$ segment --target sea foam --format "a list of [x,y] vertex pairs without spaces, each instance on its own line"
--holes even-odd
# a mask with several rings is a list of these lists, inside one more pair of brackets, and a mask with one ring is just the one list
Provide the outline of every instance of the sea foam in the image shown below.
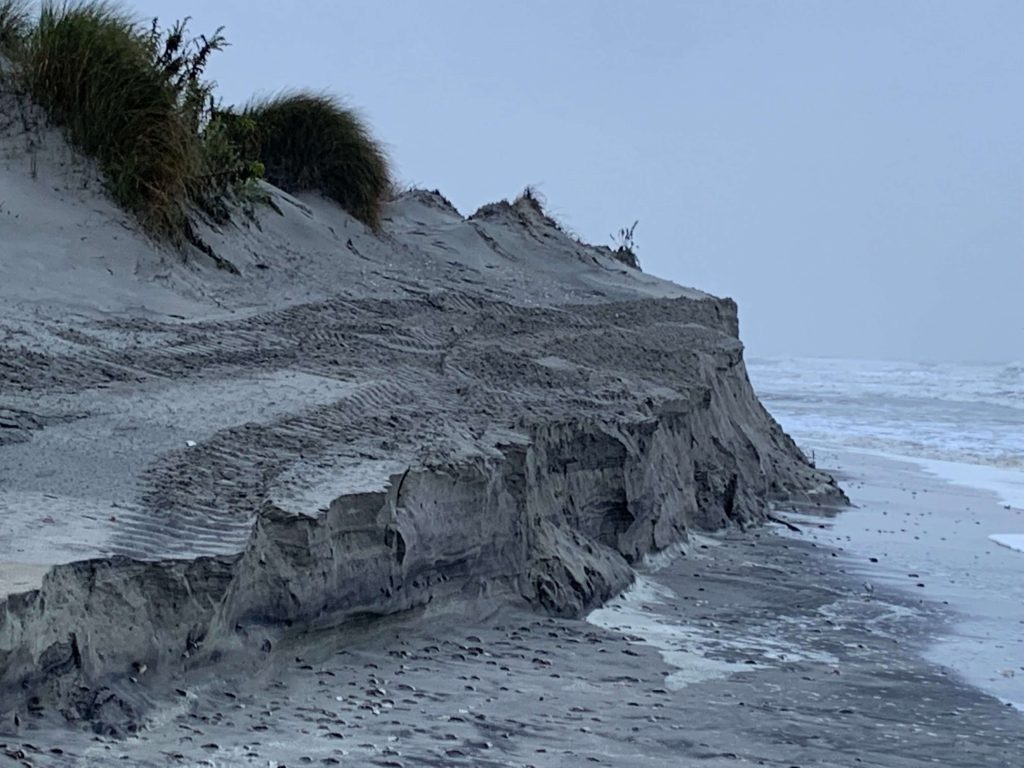
[[989,539],[1001,545],[1014,550],[1024,553],[1024,534],[990,534]]

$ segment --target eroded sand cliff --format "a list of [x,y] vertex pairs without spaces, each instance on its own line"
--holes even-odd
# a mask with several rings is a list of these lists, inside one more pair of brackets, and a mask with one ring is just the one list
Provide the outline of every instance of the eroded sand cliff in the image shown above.
[[759,403],[746,378],[735,303],[651,277],[566,234],[528,200],[492,205],[465,219],[437,193],[409,192],[390,205],[381,236],[317,197],[299,200],[268,187],[272,203],[224,228],[205,227],[204,239],[241,274],[230,274],[196,251],[187,260],[153,246],[100,194],[97,176],[52,134],[30,143],[11,127],[0,167],[3,236],[0,246],[0,703],[4,720],[45,708],[113,730],[136,726],[153,691],[188,667],[212,665],[228,654],[267,652],[286,628],[395,613],[451,598],[507,599],[559,615],[577,615],[622,590],[632,579],[631,563],[700,531],[758,523],[773,500],[831,501],[842,497],[832,480],[812,467]]

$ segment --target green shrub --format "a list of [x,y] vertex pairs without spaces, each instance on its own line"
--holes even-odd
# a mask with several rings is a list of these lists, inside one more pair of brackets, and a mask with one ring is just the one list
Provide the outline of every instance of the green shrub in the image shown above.
[[154,18],[149,34],[148,42],[154,63],[174,90],[181,115],[196,143],[197,165],[194,175],[188,179],[188,193],[192,203],[222,223],[229,215],[227,200],[242,190],[249,181],[263,176],[260,165],[256,160],[255,123],[218,106],[213,94],[214,84],[203,77],[211,54],[227,46],[220,27],[211,36],[201,35],[193,39],[189,36],[186,17],[163,32]]
[[0,0],[0,55],[11,56],[18,50],[28,32],[30,25],[30,17],[26,0]]
[[204,176],[215,179],[219,178],[230,184],[237,184],[264,177],[265,171],[262,162],[258,160],[259,146],[256,122],[250,117],[238,114],[232,110],[211,105],[208,116],[201,130],[203,149],[202,163]]
[[171,74],[159,64],[154,33],[148,34],[118,8],[98,1],[81,4],[44,5],[37,25],[29,35],[22,64],[23,75],[31,97],[46,110],[52,122],[64,128],[71,142],[99,162],[113,197],[123,207],[136,214],[147,231],[180,242],[187,228],[186,207],[189,183],[198,173],[198,138],[180,101],[180,93]]
[[318,191],[335,201],[356,218],[376,229],[379,225],[382,206],[390,194],[392,185],[389,164],[382,148],[373,138],[360,117],[333,97],[303,92],[296,92],[252,102],[241,113],[255,122],[259,146],[259,155],[268,181],[289,192]]

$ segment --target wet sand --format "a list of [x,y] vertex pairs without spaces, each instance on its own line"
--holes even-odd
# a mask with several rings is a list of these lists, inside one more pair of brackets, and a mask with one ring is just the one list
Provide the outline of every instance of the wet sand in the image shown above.
[[952,613],[951,623],[941,632],[935,631],[926,652],[927,657],[958,672],[964,678],[1024,711],[1024,554],[992,540],[993,532],[1024,532],[1024,510],[986,490],[951,482],[923,469],[915,461],[818,447],[819,463],[836,470],[857,508],[821,525],[810,525],[804,538],[840,548],[849,560],[848,573],[872,585],[885,584],[899,589],[914,600],[941,603]]
[[[1024,716],[922,657],[933,633],[949,626],[952,616],[939,604],[920,601],[882,583],[871,592],[848,574],[845,555],[806,539],[790,540],[769,529],[693,544],[688,555],[642,575],[637,587],[603,610],[636,630],[611,631],[583,621],[546,618],[515,608],[481,605],[368,622],[362,627],[297,635],[253,663],[221,666],[217,679],[183,678],[149,730],[126,741],[57,729],[45,715],[24,724],[3,749],[21,765],[241,766],[245,765],[520,766],[600,765],[663,766],[1009,766],[1024,752]],[[681,627],[676,654],[646,641],[651,626]]]

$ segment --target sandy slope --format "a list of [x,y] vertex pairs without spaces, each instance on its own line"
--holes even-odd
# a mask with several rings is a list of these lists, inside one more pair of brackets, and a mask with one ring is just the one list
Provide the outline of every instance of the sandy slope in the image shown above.
[[20,132],[14,120],[6,127],[0,171],[3,235],[0,282],[0,583],[0,711],[49,707],[114,728],[133,724],[146,705],[131,693],[132,671],[144,665],[152,678],[273,644],[285,627],[480,596],[520,601],[560,614],[575,614],[617,592],[633,578],[628,563],[686,537],[689,531],[757,522],[770,499],[830,500],[839,494],[827,476],[813,469],[760,405],[747,382],[734,303],[648,276],[569,236],[528,201],[494,204],[465,219],[437,193],[411,192],[389,205],[379,237],[324,199],[296,199],[268,187],[273,202],[227,226],[200,229],[231,274],[200,253],[173,254],[147,242],[103,196],[94,172],[50,132]]
[[756,766],[1005,768],[1014,764],[1024,744],[1021,715],[920,658],[930,634],[950,620],[936,605],[880,584],[871,594],[841,569],[858,565],[852,558],[798,536],[784,538],[763,530],[700,540],[682,557],[645,572],[639,585],[587,622],[542,616],[505,605],[453,603],[361,625],[294,632],[260,658],[184,675],[159,703],[149,728],[125,740],[54,728],[54,718],[36,717],[6,746],[33,766],[179,765],[566,766],[578,765],[731,768]]

